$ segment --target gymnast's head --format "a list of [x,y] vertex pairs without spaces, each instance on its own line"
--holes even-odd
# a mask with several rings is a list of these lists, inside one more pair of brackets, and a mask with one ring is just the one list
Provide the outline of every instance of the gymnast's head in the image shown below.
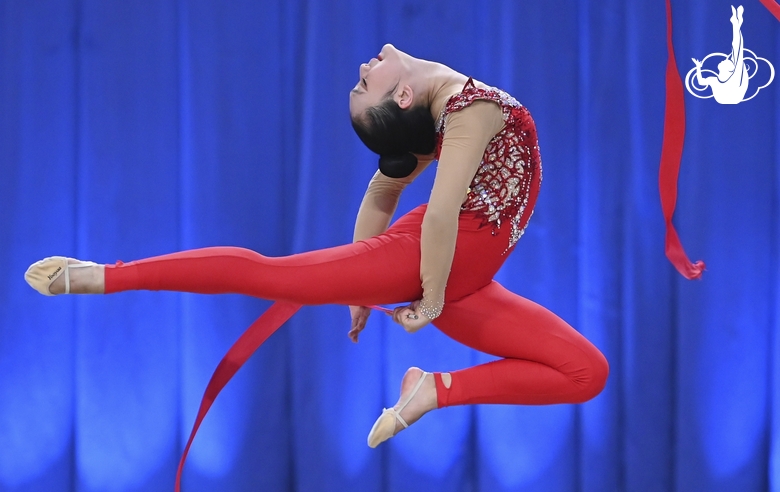
[[730,59],[726,58],[727,59],[722,60],[718,65],[719,72],[717,77],[719,81],[724,82],[728,80],[734,72],[735,68],[734,63]]
[[360,66],[358,84],[350,91],[350,114],[353,127],[362,142],[371,150],[380,155],[380,170],[386,175],[397,178],[407,176],[413,172],[417,165],[417,159],[414,154],[428,155],[435,149],[435,125],[428,100],[424,94],[426,86],[424,62],[398,50],[390,44],[386,44],[377,57]]

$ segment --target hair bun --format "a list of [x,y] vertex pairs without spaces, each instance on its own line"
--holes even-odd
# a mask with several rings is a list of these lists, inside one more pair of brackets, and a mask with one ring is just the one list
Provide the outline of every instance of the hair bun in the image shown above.
[[414,154],[408,152],[404,154],[392,156],[380,156],[379,161],[379,169],[382,174],[388,177],[395,178],[403,178],[408,176],[417,168],[418,160]]

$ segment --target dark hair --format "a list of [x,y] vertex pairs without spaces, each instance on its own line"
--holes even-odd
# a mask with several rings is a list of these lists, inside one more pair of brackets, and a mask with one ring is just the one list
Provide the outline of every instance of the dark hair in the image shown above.
[[396,178],[408,176],[416,169],[417,159],[413,154],[425,155],[434,152],[436,145],[435,122],[428,107],[421,105],[402,110],[392,97],[388,97],[377,105],[367,109],[362,118],[352,117],[352,125],[359,138],[372,151],[380,155],[379,164],[380,171],[387,176]]

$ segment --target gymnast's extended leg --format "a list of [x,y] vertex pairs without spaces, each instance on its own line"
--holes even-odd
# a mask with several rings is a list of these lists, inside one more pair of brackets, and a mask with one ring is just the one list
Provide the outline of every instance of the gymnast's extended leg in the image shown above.
[[114,265],[87,264],[83,267],[69,269],[69,278],[61,274],[49,288],[51,294],[64,293],[66,279],[71,293],[112,293],[130,290],[164,290],[210,294],[221,293],[237,293],[273,300],[283,300],[303,304],[324,304],[328,303],[360,305],[411,301],[422,295],[419,277],[419,236],[397,233],[386,233],[358,243],[282,257],[267,257],[248,249],[232,247],[220,247],[197,249]]

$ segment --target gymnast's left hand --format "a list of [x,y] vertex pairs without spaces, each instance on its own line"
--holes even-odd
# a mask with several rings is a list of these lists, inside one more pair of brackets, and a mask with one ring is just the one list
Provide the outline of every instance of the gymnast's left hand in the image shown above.
[[418,300],[409,305],[395,308],[393,312],[393,320],[397,323],[403,326],[406,331],[410,333],[414,333],[430,323],[430,319],[418,311],[420,301]]
[[352,324],[351,329],[348,334],[353,343],[358,343],[358,337],[360,332],[365,328],[369,314],[370,316],[371,309],[365,306],[349,306],[352,320]]

